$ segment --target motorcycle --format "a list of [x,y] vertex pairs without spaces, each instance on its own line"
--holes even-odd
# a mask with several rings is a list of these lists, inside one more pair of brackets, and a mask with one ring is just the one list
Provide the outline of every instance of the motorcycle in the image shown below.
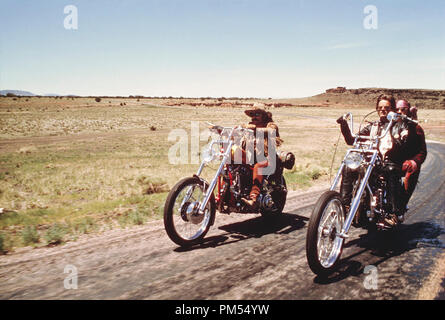
[[[231,212],[242,213],[252,213],[252,209],[242,201],[242,197],[247,198],[252,186],[253,163],[249,164],[244,161],[236,161],[237,150],[245,149],[248,141],[252,141],[254,131],[240,126],[232,127],[225,127],[214,125],[209,123],[211,132],[215,134],[202,154],[201,163],[196,174],[181,180],[172,188],[167,197],[164,208],[164,227],[170,239],[180,246],[189,246],[201,242],[215,221],[216,209],[221,213],[231,214]],[[281,214],[286,201],[287,191],[286,183],[282,173],[284,168],[291,169],[295,162],[294,154],[287,152],[281,152],[277,157],[275,168],[269,175],[265,175],[258,200],[259,206],[255,213],[259,213],[266,218],[271,218]],[[210,183],[200,176],[205,166],[217,160],[220,162],[218,168]]]
[[[309,221],[306,242],[306,253],[309,266],[314,273],[321,276],[330,274],[338,265],[344,244],[351,226],[360,227],[370,230],[382,231],[390,228],[383,222],[391,213],[392,208],[387,190],[387,182],[383,169],[383,158],[378,146],[401,116],[407,121],[417,122],[409,118],[390,111],[387,117],[389,122],[385,128],[380,128],[383,132],[378,136],[379,129],[372,131],[369,136],[363,136],[352,134],[354,141],[352,148],[348,149],[339,169],[329,190],[323,193],[316,203]],[[342,202],[341,195],[335,190],[345,166],[358,173],[353,189],[351,203],[348,211]],[[343,117],[346,121],[349,117],[351,132],[353,132],[353,115],[349,113]],[[375,112],[375,110],[363,118],[364,122],[366,117]]]

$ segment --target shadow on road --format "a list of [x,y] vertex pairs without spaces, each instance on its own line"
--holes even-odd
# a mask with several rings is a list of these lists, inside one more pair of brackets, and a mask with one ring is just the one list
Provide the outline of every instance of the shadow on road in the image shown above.
[[400,225],[397,229],[389,231],[368,233],[360,236],[359,238],[346,243],[345,248],[349,247],[356,246],[362,249],[349,256],[342,259],[337,270],[328,277],[315,277],[314,282],[321,284],[328,284],[340,281],[350,276],[358,276],[363,273],[364,267],[368,265],[376,266],[392,258],[419,247],[430,247],[445,248],[445,244],[440,239],[441,235],[445,234],[445,230],[440,225],[429,222],[419,222],[414,224],[404,225]]
[[181,252],[225,245],[237,242],[251,238],[259,238],[268,234],[286,234],[303,228],[308,218],[294,214],[284,213],[276,218],[266,219],[260,216],[240,222],[221,226],[217,229],[227,232],[224,234],[205,238],[202,243],[189,247],[176,248],[174,251]]

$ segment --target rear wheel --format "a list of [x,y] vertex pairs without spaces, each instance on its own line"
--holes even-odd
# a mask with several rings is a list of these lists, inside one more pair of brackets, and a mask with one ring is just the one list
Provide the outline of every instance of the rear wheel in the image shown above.
[[306,242],[306,251],[307,259],[310,269],[316,274],[322,276],[327,275],[333,271],[337,266],[343,249],[344,239],[338,236],[342,229],[345,218],[345,210],[339,193],[334,191],[326,191],[318,200],[311,215],[308,227]]
[[197,177],[190,177],[182,180],[177,183],[170,192],[166,200],[164,208],[164,224],[166,232],[172,241],[181,246],[188,246],[198,243],[204,238],[213,222],[215,217],[215,201],[213,193],[203,213],[199,213],[199,208],[204,198],[209,185]]

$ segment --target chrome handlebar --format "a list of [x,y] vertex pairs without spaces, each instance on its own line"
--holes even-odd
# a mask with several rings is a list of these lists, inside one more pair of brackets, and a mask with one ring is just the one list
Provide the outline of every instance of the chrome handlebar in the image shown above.
[[209,125],[209,129],[214,132],[217,133],[222,136],[225,131],[228,132],[229,141],[232,138],[235,133],[239,133],[242,135],[246,133],[253,134],[254,130],[241,127],[241,126],[230,127],[226,127],[218,125],[213,124],[209,122],[205,122]]
[[353,116],[351,112],[348,113],[342,116],[346,121],[349,117],[350,118],[350,122],[351,134],[353,138],[357,139],[357,138],[365,140],[370,140],[379,139],[379,140],[386,136],[386,135],[389,131],[394,123],[400,119],[403,119],[412,122],[416,124],[419,122],[404,115],[399,114],[392,111],[388,113],[387,118],[390,123],[385,130],[380,136],[375,137],[367,136],[363,136],[357,135],[353,133]]

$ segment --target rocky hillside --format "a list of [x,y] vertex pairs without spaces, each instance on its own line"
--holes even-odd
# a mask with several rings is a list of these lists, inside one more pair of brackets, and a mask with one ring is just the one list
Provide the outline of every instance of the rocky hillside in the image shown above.
[[369,106],[375,105],[376,99],[381,93],[393,95],[397,99],[405,99],[409,101],[411,105],[415,105],[419,108],[445,109],[445,90],[412,89],[399,89],[377,88],[346,89],[345,87],[336,87],[338,88],[329,89],[324,93],[306,98],[299,99],[298,103],[302,103],[322,105],[342,105]]

